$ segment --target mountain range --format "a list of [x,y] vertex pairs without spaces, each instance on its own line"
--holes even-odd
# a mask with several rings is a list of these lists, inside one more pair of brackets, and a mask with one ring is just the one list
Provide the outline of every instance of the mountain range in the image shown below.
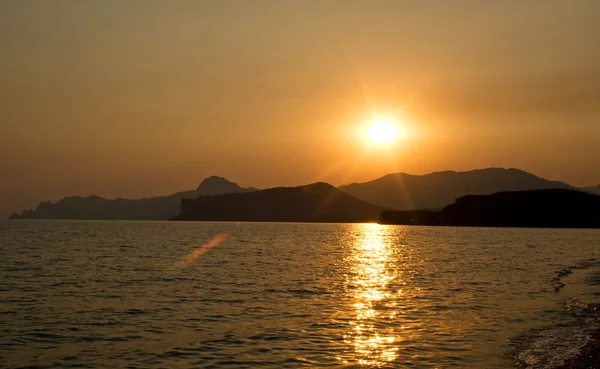
[[402,173],[390,174],[375,180],[363,183],[355,183],[339,187],[339,189],[357,198],[370,203],[389,207],[397,210],[440,209],[454,202],[457,198],[467,195],[484,195],[506,191],[517,191],[541,189],[578,189],[562,182],[553,182],[518,169],[489,168],[464,172],[446,171],[433,173],[419,176]]
[[386,208],[367,203],[353,197],[326,183],[314,183],[306,186],[274,188],[247,193],[227,194],[213,196],[202,196],[195,199],[182,199],[181,214],[173,220],[233,221],[266,221],[289,222],[373,222],[378,221],[381,211]]
[[[12,215],[12,219],[90,219],[139,220],[191,219],[250,220],[268,219],[284,221],[292,219],[307,221],[340,221],[371,219],[374,209],[415,210],[439,210],[465,195],[486,195],[499,192],[544,189],[568,189],[600,194],[600,186],[579,189],[562,182],[549,181],[518,169],[489,168],[464,172],[447,171],[421,175],[413,175],[402,173],[390,174],[372,181],[341,186],[337,188],[323,183],[297,187],[282,187],[261,191],[254,188],[244,188],[221,177],[213,176],[204,180],[196,190],[185,191],[163,196],[140,199],[106,199],[98,196],[78,197],[68,197],[55,203],[45,202],[39,204],[36,209]],[[224,210],[226,206],[234,210],[229,214]],[[204,208],[212,209],[210,215]],[[251,196],[250,192],[259,192]],[[240,194],[235,196],[227,194]]]
[[21,214],[12,214],[11,219],[87,219],[110,220],[165,220],[176,216],[180,213],[181,201],[185,198],[196,198],[200,196],[215,195],[226,193],[240,193],[256,191],[256,188],[244,188],[221,177],[213,176],[203,180],[197,189],[179,192],[166,196],[162,196],[140,199],[108,199],[93,195],[85,197],[76,196],[64,198],[56,203],[44,202],[40,203],[35,210],[25,211]]

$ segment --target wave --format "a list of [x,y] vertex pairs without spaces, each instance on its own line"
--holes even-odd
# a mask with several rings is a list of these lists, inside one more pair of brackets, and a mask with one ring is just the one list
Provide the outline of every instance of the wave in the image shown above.
[[[514,358],[518,368],[546,369],[600,368],[600,305],[588,303],[576,298],[570,297],[563,302],[563,314],[565,319],[561,319],[558,324],[540,329],[531,330],[512,339],[511,344],[514,350]],[[600,260],[594,259],[588,259],[558,270],[552,282],[555,292],[559,292],[565,285],[564,278],[572,274],[574,270],[596,268],[600,267]],[[585,279],[586,283],[594,285],[598,284],[600,274],[596,271],[590,272]]]

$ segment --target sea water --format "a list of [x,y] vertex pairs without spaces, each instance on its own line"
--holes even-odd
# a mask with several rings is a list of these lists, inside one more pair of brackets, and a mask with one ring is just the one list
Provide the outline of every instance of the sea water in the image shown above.
[[0,367],[118,367],[149,368],[206,367],[231,368],[334,367],[503,368],[521,366],[551,368],[589,340],[589,319],[585,317],[588,304],[598,302],[600,230],[508,229],[387,226],[372,224],[221,223],[55,221],[0,221]]

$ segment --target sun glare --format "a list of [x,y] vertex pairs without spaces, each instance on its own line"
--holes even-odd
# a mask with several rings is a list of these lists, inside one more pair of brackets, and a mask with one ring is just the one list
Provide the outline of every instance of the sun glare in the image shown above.
[[392,120],[377,119],[370,123],[367,127],[366,131],[366,135],[370,142],[374,144],[381,145],[387,145],[397,139],[399,134],[399,128],[398,123]]
[[374,143],[382,144],[386,144],[392,141],[396,138],[397,134],[397,129],[393,122],[389,121],[382,121],[376,121],[369,126],[367,133],[370,140]]

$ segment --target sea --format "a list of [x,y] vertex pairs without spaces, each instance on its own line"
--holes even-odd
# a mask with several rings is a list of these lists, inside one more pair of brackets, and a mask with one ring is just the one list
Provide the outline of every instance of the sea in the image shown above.
[[89,221],[0,221],[0,368],[297,368],[301,367],[370,368],[555,368],[590,341],[596,328],[595,305],[600,302],[600,230],[418,227],[365,224]]

